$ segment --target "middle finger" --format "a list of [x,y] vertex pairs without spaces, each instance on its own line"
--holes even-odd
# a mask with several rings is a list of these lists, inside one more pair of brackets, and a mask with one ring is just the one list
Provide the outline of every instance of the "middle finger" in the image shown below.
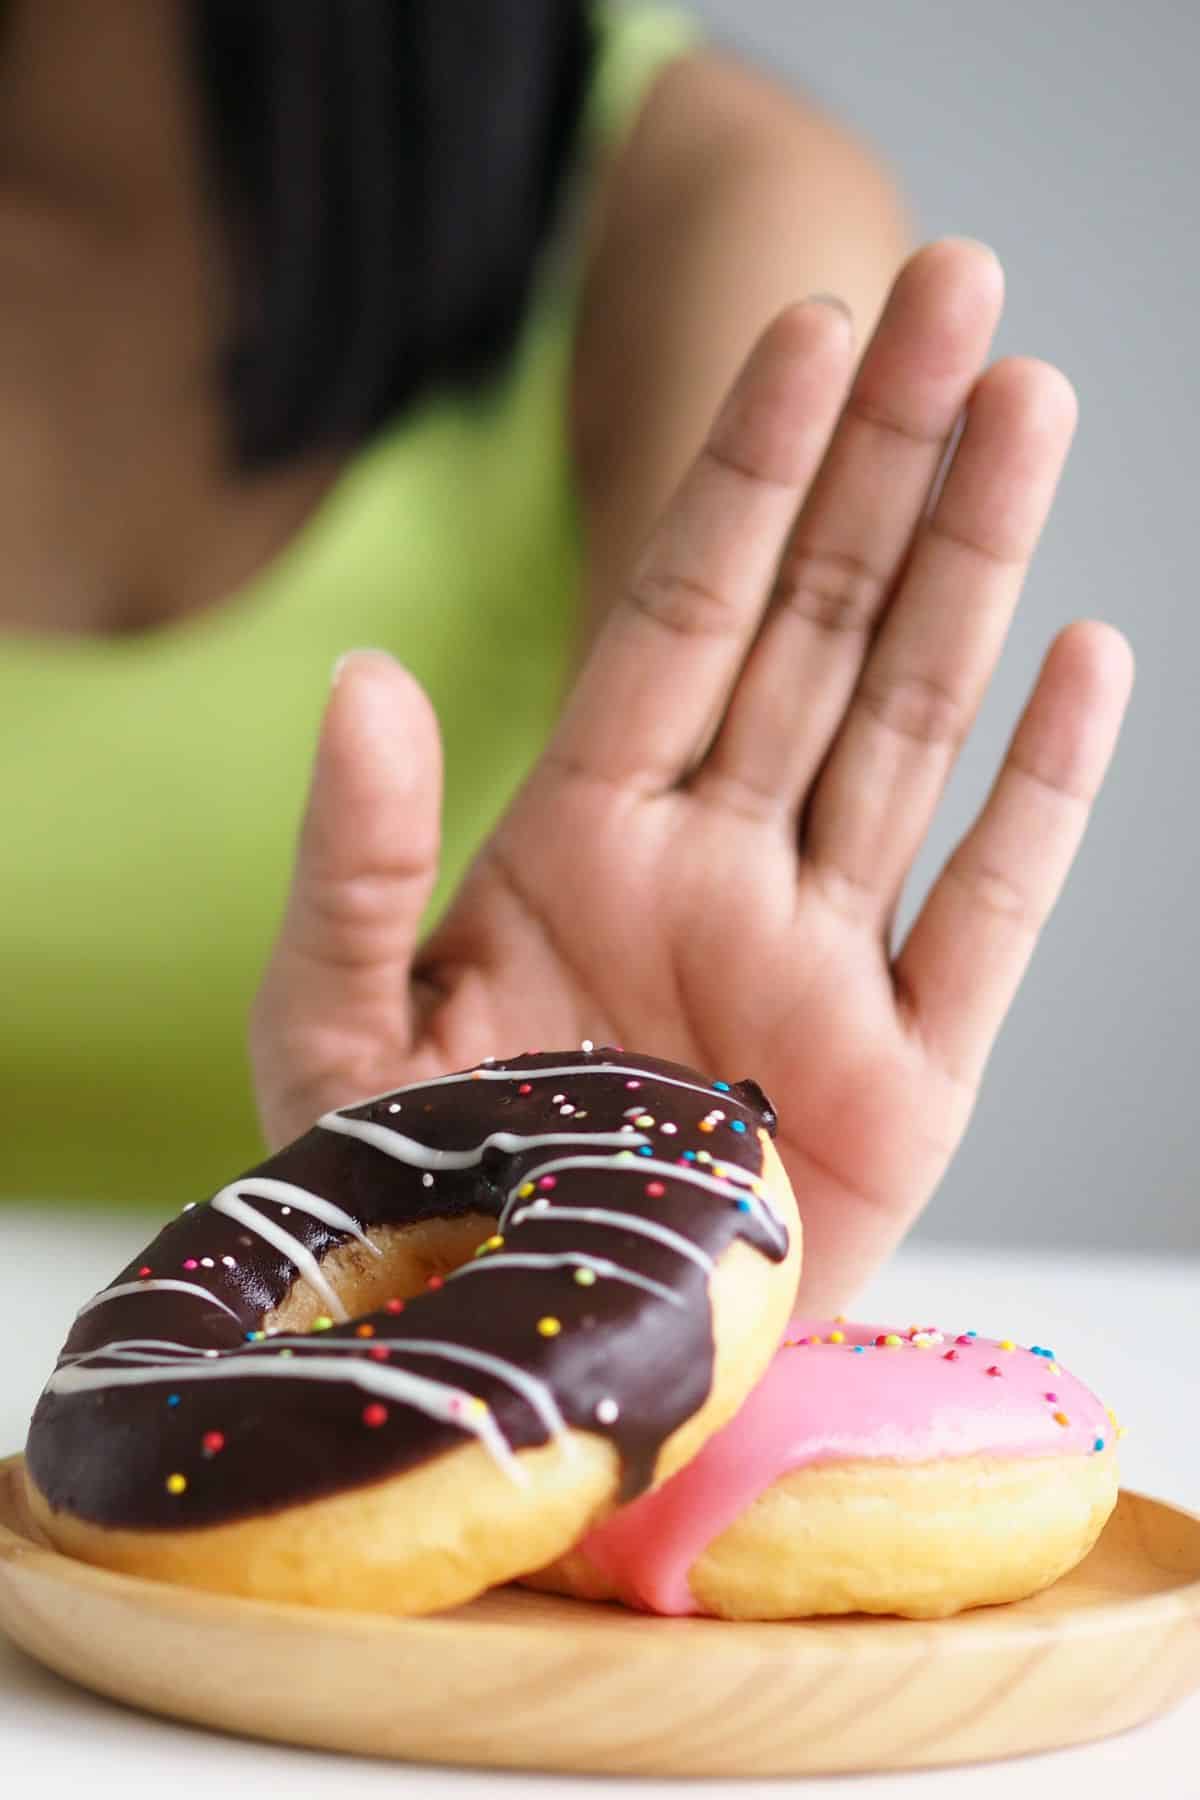
[[855,687],[871,637],[887,604],[955,426],[986,358],[1003,302],[1003,273],[992,251],[971,241],[946,240],[920,250],[901,271],[851,389],[843,414],[781,556],[772,597],[713,746],[694,784],[717,800],[749,794],[796,810],[829,748]]

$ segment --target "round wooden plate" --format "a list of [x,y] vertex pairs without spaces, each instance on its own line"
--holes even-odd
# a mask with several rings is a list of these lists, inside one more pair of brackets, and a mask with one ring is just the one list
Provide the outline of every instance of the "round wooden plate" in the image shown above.
[[1200,1517],[1126,1491],[1098,1545],[1077,1571],[1031,1601],[930,1623],[860,1618],[768,1624],[663,1619],[512,1589],[496,1591],[455,1612],[415,1620],[319,1611],[204,1594],[98,1570],[52,1551],[26,1512],[19,1457],[0,1463],[0,1624],[22,1648],[54,1670],[107,1696],[183,1720],[295,1744],[433,1762],[565,1771],[710,1776],[774,1776],[931,1766],[1038,1751],[1114,1734],[1167,1709],[1200,1685]]

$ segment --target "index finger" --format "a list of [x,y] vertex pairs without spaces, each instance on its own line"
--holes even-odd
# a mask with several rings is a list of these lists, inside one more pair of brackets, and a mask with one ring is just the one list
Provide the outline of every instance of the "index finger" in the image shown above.
[[763,334],[744,365],[705,443],[640,558],[627,591],[612,609],[577,683],[547,752],[551,759],[575,772],[649,791],[670,787],[690,770],[723,710],[758,622],[802,493],[819,464],[848,380],[852,351],[849,321],[836,306],[812,301],[786,310]]

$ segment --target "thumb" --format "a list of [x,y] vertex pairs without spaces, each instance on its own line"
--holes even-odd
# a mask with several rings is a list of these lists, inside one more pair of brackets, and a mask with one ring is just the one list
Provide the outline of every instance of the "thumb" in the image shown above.
[[371,1090],[411,1047],[410,973],[422,915],[437,876],[441,796],[441,752],[434,710],[419,684],[385,651],[352,651],[338,663],[321,730],[290,891],[278,938],[252,1011],[250,1048],[260,1112],[269,1143],[279,1143],[307,1128],[320,1111]]

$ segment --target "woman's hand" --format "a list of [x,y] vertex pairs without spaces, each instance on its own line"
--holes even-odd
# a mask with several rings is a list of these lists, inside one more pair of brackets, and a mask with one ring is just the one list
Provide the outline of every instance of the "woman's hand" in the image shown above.
[[[990,795],[897,951],[889,940],[899,895],[997,660],[1069,444],[1076,409],[1068,382],[1050,366],[1014,358],[981,372],[1002,302],[1002,275],[992,255],[969,243],[939,243],[907,264],[852,383],[851,326],[838,307],[816,301],[790,308],[761,338],[602,631],[544,756],[476,862],[447,917],[423,947],[416,934],[436,869],[440,766],[436,725],[424,696],[388,656],[361,652],[345,664],[328,707],[287,915],[256,1006],[251,1042],[267,1136],[283,1142],[331,1105],[493,1056],[595,1040],[676,1059],[726,1079],[754,1076],[779,1108],[779,1143],[807,1226],[803,1303],[817,1312],[843,1305],[928,1200],[967,1124],[988,1053],[1073,858],[1114,743],[1132,677],[1126,642],[1103,624],[1076,623],[1054,641]],[[939,488],[943,457],[962,416],[966,423]]]

